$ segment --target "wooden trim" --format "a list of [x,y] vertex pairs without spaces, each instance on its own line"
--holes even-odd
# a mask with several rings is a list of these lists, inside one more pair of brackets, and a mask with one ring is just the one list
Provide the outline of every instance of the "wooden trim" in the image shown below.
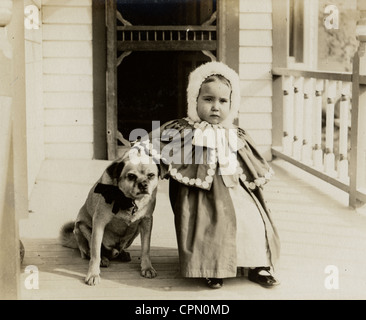
[[127,25],[123,26],[117,26],[117,30],[120,31],[185,31],[183,32],[205,31],[216,32],[216,26],[208,25],[210,26],[200,25],[193,25],[165,26],[160,26],[130,25]]
[[[0,41],[3,45],[0,49],[0,65],[2,86],[0,84],[0,106],[1,110],[0,147],[0,242],[3,246],[0,251],[0,300],[14,300],[19,298],[20,251],[19,246],[18,221],[19,214],[28,214],[27,161],[26,157],[25,96],[25,83],[24,74],[25,70],[24,47],[24,1],[17,1],[13,4],[8,2],[8,11],[0,10],[4,19],[13,12],[11,20],[0,19],[2,24],[0,28]],[[20,183],[24,177],[24,186]],[[15,150],[19,159],[15,158]]]
[[104,160],[108,157],[107,153],[106,120],[106,39],[105,2],[97,1],[92,1],[92,25],[93,39],[92,43],[93,47],[93,107],[93,150],[94,158]]
[[359,75],[359,84],[364,85],[366,85],[366,75]]
[[277,0],[272,2],[272,6],[273,30],[272,32],[273,36],[273,66],[286,68],[289,54],[289,0]]
[[[366,204],[366,191],[364,192],[363,192],[359,190],[357,190],[356,193],[356,199],[364,204],[365,202]],[[352,206],[355,207],[357,206]]]
[[118,51],[197,51],[206,50],[211,51],[216,50],[216,41],[211,41],[207,40],[197,41],[182,40],[178,41],[118,41],[117,45]]
[[359,100],[360,89],[359,82],[359,75],[360,61],[359,52],[357,51],[353,58],[353,71],[352,94],[352,106],[351,121],[352,125],[351,132],[351,145],[352,147],[350,153],[350,192],[349,205],[353,207],[357,207],[357,198],[356,194],[357,188],[357,181],[358,177],[357,173],[358,163],[358,138]]
[[218,17],[217,30],[217,41],[219,50],[217,55],[219,60],[225,63],[234,70],[239,73],[239,39],[240,27],[239,0],[220,0],[217,4]]
[[13,49],[13,75],[12,79],[13,99],[13,142],[14,164],[14,176],[15,200],[16,210],[18,218],[28,218],[28,173],[27,138],[26,100],[25,65],[25,48],[24,13],[24,1],[13,1],[13,16],[8,28],[8,38]]
[[296,62],[304,63],[304,27],[305,22],[304,11],[304,1],[293,1],[293,6],[291,6],[291,10],[293,10],[293,14],[294,15],[290,14],[293,20],[292,25],[294,29],[292,34],[290,44],[292,41],[292,55],[289,56],[293,56]]
[[366,116],[366,112],[363,107],[365,106],[366,100],[366,88],[364,85],[360,85],[360,74],[365,74],[365,68],[363,60],[366,59],[362,53],[364,44],[363,42],[353,58],[353,72],[352,95],[352,106],[351,121],[352,125],[351,132],[351,140],[350,169],[350,196],[349,205],[355,208],[359,206],[359,201],[364,201],[366,196],[359,197],[360,193],[358,188],[365,187],[365,161],[364,156],[366,140],[365,139],[365,132],[361,129],[363,128]]
[[335,178],[333,178],[329,176],[324,173],[317,170],[312,167],[305,164],[281,152],[278,148],[274,147],[270,150],[272,151],[272,155],[279,158],[284,160],[309,173],[342,190],[348,193],[350,192],[350,186],[343,182]]
[[117,50],[116,46],[117,42],[117,33],[116,26],[117,22],[116,13],[116,0],[106,0],[106,20],[107,54],[106,90],[106,105],[107,109],[106,116],[106,120],[107,150],[108,160],[114,160],[117,155],[117,140],[116,136],[117,132],[117,66]]
[[283,92],[282,77],[278,76],[274,76],[272,84],[273,91],[272,102],[272,123],[274,124],[272,127],[272,142],[273,146],[281,146],[283,138]]
[[274,67],[272,70],[272,74],[275,76],[288,76],[301,77],[308,78],[323,79],[338,81],[345,81],[352,82],[352,77],[353,79],[352,73],[348,73],[344,72],[344,73],[316,71],[301,70],[282,68]]
[[14,300],[19,298],[19,287],[20,283],[19,279],[20,263],[20,252],[18,228],[18,220],[16,216],[15,200],[14,179],[14,165],[13,142],[10,137],[10,144],[8,152],[8,166],[4,168],[7,171],[7,175],[5,176],[6,182],[5,198],[2,204],[0,216],[1,216],[0,227],[0,241],[2,244],[6,244],[0,251],[0,288],[0,300]]
[[[12,123],[11,119],[12,109],[12,99],[9,97],[0,97],[0,104],[2,112],[2,125],[0,129],[2,140],[0,162],[0,175],[1,179],[0,184],[0,243],[6,244],[0,251],[0,299],[18,299],[19,281],[19,240],[16,213],[15,209],[14,174],[14,165],[12,133]],[[4,66],[4,61],[0,58],[0,66]],[[3,81],[11,80],[3,78]],[[0,49],[0,56],[3,55]]]
[[216,56],[218,61],[223,61],[223,49],[224,47],[222,41],[222,37],[223,19],[222,14],[224,10],[223,9],[224,4],[222,3],[225,2],[221,0],[217,0],[216,5],[216,32],[216,37],[217,45]]

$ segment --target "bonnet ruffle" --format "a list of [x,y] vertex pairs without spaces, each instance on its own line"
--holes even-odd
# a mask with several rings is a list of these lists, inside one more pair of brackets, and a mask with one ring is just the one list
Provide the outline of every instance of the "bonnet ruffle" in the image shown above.
[[187,89],[187,114],[190,119],[195,122],[200,122],[201,120],[198,115],[197,110],[197,100],[202,83],[208,77],[212,75],[221,75],[227,79],[230,82],[232,91],[231,94],[231,105],[229,114],[222,124],[225,127],[230,128],[239,111],[241,95],[240,92],[240,80],[238,74],[232,69],[222,62],[213,61],[203,64],[190,73]]

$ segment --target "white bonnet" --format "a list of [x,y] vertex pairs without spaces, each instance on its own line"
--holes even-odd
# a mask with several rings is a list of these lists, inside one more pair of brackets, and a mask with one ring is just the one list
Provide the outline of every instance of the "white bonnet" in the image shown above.
[[225,126],[231,126],[231,125],[238,114],[240,106],[240,101],[241,97],[240,92],[240,82],[238,74],[234,70],[230,68],[225,64],[221,62],[214,61],[212,62],[208,62],[198,67],[190,73],[189,78],[187,90],[187,114],[190,119],[196,122],[202,121],[199,117],[197,111],[197,100],[201,86],[204,80],[208,77],[212,75],[221,75],[227,79],[230,82],[232,90],[231,95],[231,106],[229,114],[223,124]]

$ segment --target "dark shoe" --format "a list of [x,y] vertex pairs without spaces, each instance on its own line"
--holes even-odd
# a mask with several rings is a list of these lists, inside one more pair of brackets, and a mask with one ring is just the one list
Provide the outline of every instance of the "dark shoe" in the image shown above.
[[206,282],[208,286],[212,289],[220,289],[223,285],[223,279],[219,278],[206,278]]
[[256,267],[258,268],[250,269],[249,267],[248,274],[248,279],[253,282],[257,283],[262,286],[268,288],[275,286],[279,284],[279,281],[274,278],[270,272],[270,267]]

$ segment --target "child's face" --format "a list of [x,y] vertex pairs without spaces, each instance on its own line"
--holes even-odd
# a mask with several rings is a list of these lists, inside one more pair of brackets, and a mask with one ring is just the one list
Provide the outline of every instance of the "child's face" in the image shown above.
[[216,78],[215,81],[207,83],[202,84],[200,89],[200,93],[197,100],[197,112],[200,119],[207,122],[212,124],[216,124],[220,123],[225,120],[229,113],[230,109],[231,89],[225,84]]

